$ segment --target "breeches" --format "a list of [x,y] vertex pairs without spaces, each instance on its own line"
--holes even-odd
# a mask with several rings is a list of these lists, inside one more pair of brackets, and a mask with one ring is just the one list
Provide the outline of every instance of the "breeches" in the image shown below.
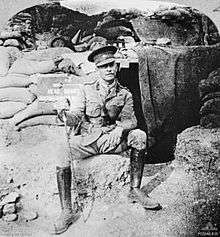
[[[127,136],[122,139],[120,143],[113,146],[107,147],[104,146],[105,142],[109,135],[108,133],[102,135],[96,140],[90,144],[86,143],[86,136],[79,135],[77,136],[70,136],[69,141],[69,146],[67,140],[60,144],[58,151],[57,158],[57,165],[61,167],[68,166],[72,159],[82,159],[99,154],[114,154],[119,153],[126,150],[131,147],[138,150],[142,150],[146,148],[146,133],[140,129],[136,129],[129,132]],[[70,149],[69,147],[70,144]]]

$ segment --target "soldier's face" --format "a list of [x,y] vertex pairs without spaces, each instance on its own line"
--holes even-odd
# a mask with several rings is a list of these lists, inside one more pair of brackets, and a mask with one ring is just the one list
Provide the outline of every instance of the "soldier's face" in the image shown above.
[[113,82],[115,79],[117,71],[117,65],[115,61],[101,66],[99,66],[97,67],[100,75],[102,79],[109,83]]

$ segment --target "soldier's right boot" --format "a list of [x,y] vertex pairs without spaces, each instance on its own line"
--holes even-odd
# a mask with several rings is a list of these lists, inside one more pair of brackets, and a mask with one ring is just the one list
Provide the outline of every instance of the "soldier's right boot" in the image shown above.
[[57,167],[57,182],[60,200],[61,206],[61,213],[59,217],[54,223],[51,231],[51,234],[60,234],[66,231],[70,225],[76,221],[79,217],[78,213],[73,211],[72,209],[71,196],[71,170],[70,166],[66,167]]

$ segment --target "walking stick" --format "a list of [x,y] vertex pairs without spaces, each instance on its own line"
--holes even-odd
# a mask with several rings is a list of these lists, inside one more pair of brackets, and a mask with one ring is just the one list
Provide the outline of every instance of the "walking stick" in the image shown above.
[[[79,189],[77,184],[76,171],[76,159],[74,159],[74,156],[72,152],[71,147],[69,136],[69,133],[67,123],[67,117],[65,111],[66,110],[60,110],[62,111],[57,111],[58,114],[63,114],[62,118],[64,123],[65,132],[65,136],[67,144],[67,146],[69,150],[69,157],[71,161],[72,169],[72,178],[74,185],[76,197],[76,201],[77,209],[81,211],[82,213],[83,220],[85,219],[84,216],[82,209],[82,205],[80,205],[79,198]],[[83,121],[80,121],[75,129],[72,131],[72,128],[70,128],[70,131],[73,132],[73,135],[75,135],[82,122]]]
[[[67,117],[67,116],[65,112],[67,110],[63,109],[65,110],[57,111],[57,114],[61,114],[63,115],[62,117],[65,129],[65,136],[67,144],[69,150],[69,154],[72,166],[72,179],[75,187],[76,199],[76,203],[78,210],[80,210],[82,212],[82,216],[84,223],[87,221],[90,216],[92,209],[92,207],[87,217],[86,218],[83,212],[83,205],[80,204],[79,199],[79,189],[77,184],[76,171],[76,167],[77,163],[73,153],[72,153],[70,141],[69,136],[71,132],[72,135],[76,135],[77,132],[82,123],[82,120],[80,121],[76,127],[77,128],[70,127],[70,129],[68,132]],[[92,196],[93,201],[94,203],[94,193]]]

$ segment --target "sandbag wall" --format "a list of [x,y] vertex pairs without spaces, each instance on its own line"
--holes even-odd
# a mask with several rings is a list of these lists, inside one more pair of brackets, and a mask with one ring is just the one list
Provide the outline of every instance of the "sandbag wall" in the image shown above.
[[9,73],[11,61],[11,54],[9,49],[4,47],[0,47],[0,119],[3,119],[10,118],[15,114],[20,111],[26,108],[27,105],[31,103],[35,98],[34,94],[31,93],[27,88],[31,82],[28,76],[14,73]]
[[[39,51],[33,51],[30,53],[24,54],[20,57],[10,66],[10,55],[7,48],[3,47],[0,47],[1,54],[0,67],[0,118],[9,121],[13,125],[20,125],[16,128],[40,124],[60,124],[56,117],[56,112],[51,103],[38,103],[37,77],[36,75],[40,73],[49,73],[54,71],[55,65],[53,59],[62,55],[63,54],[73,52],[67,48],[57,48]],[[42,115],[46,115],[43,118]]]
[[36,99],[36,95],[35,95],[30,91],[28,87],[31,83],[31,81],[28,76],[19,74],[7,74],[9,75],[0,78],[0,118],[3,119],[10,118],[20,111],[23,110]]

